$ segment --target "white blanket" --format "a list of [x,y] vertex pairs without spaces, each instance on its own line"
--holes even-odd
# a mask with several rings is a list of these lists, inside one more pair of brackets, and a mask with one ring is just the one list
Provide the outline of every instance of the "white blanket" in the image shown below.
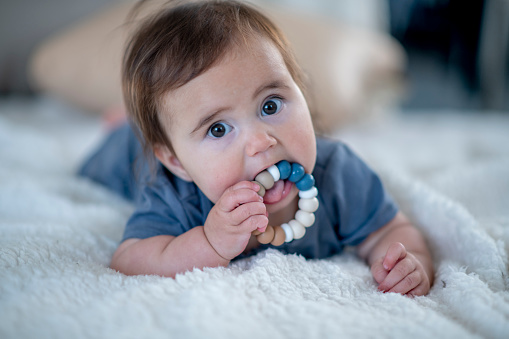
[[108,268],[109,261],[117,245],[132,207],[104,189],[73,175],[79,161],[103,135],[98,120],[77,114],[50,99],[26,103],[15,101],[0,102],[0,338],[378,338],[479,338],[509,338],[508,248],[509,242],[509,115],[489,115],[436,112],[432,114],[393,115],[380,122],[371,122],[341,130],[337,134],[377,170],[403,210],[424,233],[433,252],[436,269],[435,283],[428,296],[414,298],[378,292],[368,267],[350,251],[326,260],[309,260],[271,250],[224,268],[195,270],[172,279],[153,276],[125,276]]

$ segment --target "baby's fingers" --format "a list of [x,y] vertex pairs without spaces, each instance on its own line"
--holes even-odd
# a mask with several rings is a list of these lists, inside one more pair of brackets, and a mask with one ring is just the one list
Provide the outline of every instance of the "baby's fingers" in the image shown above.
[[378,259],[371,267],[371,271],[372,275],[376,281],[379,284],[385,280],[389,273],[382,265],[383,259]]
[[[417,270],[415,270],[408,275],[403,278],[403,280],[402,280],[389,290],[387,291],[390,292],[398,293],[402,294],[406,294],[415,289],[420,285],[423,279],[422,280],[421,272]],[[419,294],[414,294],[417,295]]]
[[408,292],[407,293],[408,295],[415,296],[421,296],[425,295],[429,292],[430,288],[430,284],[428,280],[424,279],[423,279],[421,283],[416,287]]
[[251,182],[244,181],[237,184],[227,189],[220,199],[216,205],[224,212],[230,212],[237,208],[240,205],[252,202],[262,202],[263,198],[259,196],[256,192],[258,186]]
[[[416,266],[414,262],[408,258],[405,258],[398,263],[388,274],[386,278],[380,283],[378,289],[382,291],[392,291],[400,282],[404,282],[405,285],[413,285],[407,291],[417,286],[420,281],[416,284],[413,284],[413,280],[415,276],[408,277],[416,271]],[[407,279],[406,283],[403,281]]]
[[395,267],[399,260],[400,260],[406,257],[407,253],[405,248],[404,245],[398,242],[395,242],[389,246],[383,261],[383,266],[386,270],[390,271],[391,270]]
[[250,202],[241,205],[236,208],[230,213],[233,226],[234,225],[239,225],[243,223],[248,219],[254,216],[264,216],[267,220],[266,206],[261,202]]
[[265,215],[254,215],[245,220],[240,226],[239,224],[239,230],[242,232],[250,233],[257,229],[264,232],[268,224],[268,217]]

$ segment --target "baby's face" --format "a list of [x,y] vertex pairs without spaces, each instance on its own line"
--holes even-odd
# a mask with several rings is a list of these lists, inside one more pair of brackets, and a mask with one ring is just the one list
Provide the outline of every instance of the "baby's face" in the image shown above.
[[[175,155],[189,180],[193,181],[213,203],[217,202],[225,190],[240,181],[253,180],[257,174],[282,160],[300,163],[309,174],[314,168],[316,156],[316,142],[309,110],[303,95],[288,71],[281,55],[276,47],[266,39],[256,39],[250,49],[236,48],[212,68],[181,87],[166,94],[163,101],[166,113],[162,117],[162,121],[174,148]],[[286,189],[290,185],[284,185],[286,190],[275,200],[266,202],[268,213],[281,211],[297,198],[298,191],[293,184],[291,189]]]

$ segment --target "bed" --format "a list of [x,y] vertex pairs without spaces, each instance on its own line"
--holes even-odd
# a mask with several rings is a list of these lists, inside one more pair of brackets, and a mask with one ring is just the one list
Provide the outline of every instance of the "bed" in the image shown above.
[[338,130],[332,135],[345,141],[376,169],[402,209],[423,232],[432,250],[436,269],[435,283],[428,296],[412,298],[395,294],[378,292],[367,265],[356,257],[352,250],[325,260],[307,260],[297,255],[283,255],[274,250],[265,251],[254,257],[235,262],[226,268],[212,268],[187,272],[173,279],[156,276],[125,276],[107,267],[122,234],[124,223],[133,209],[130,204],[91,182],[74,175],[81,160],[104,136],[106,129],[98,117],[83,114],[78,110],[48,97],[31,99],[3,99],[0,103],[0,338],[216,338],[423,338],[436,337],[479,338],[506,338],[509,333],[508,251],[509,243],[509,114],[441,111],[404,113],[395,112]]

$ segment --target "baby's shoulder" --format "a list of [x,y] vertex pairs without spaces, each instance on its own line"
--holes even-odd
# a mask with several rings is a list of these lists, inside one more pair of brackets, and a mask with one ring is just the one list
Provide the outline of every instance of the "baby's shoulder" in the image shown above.
[[374,175],[374,173],[364,161],[346,144],[336,139],[326,138],[317,138],[317,158],[313,174],[316,180],[322,184],[332,186],[337,185],[341,186],[348,185],[356,185],[361,182]]
[[348,146],[341,141],[336,139],[329,138],[323,137],[317,137],[317,155],[316,166],[326,168],[333,163],[344,160],[350,157],[355,156]]
[[156,172],[154,176],[151,176],[150,180],[145,183],[145,191],[151,196],[156,196],[164,200],[175,201],[173,200],[186,201],[190,201],[199,200],[202,193],[201,192],[194,182],[184,181],[167,169],[165,166],[158,162]]

